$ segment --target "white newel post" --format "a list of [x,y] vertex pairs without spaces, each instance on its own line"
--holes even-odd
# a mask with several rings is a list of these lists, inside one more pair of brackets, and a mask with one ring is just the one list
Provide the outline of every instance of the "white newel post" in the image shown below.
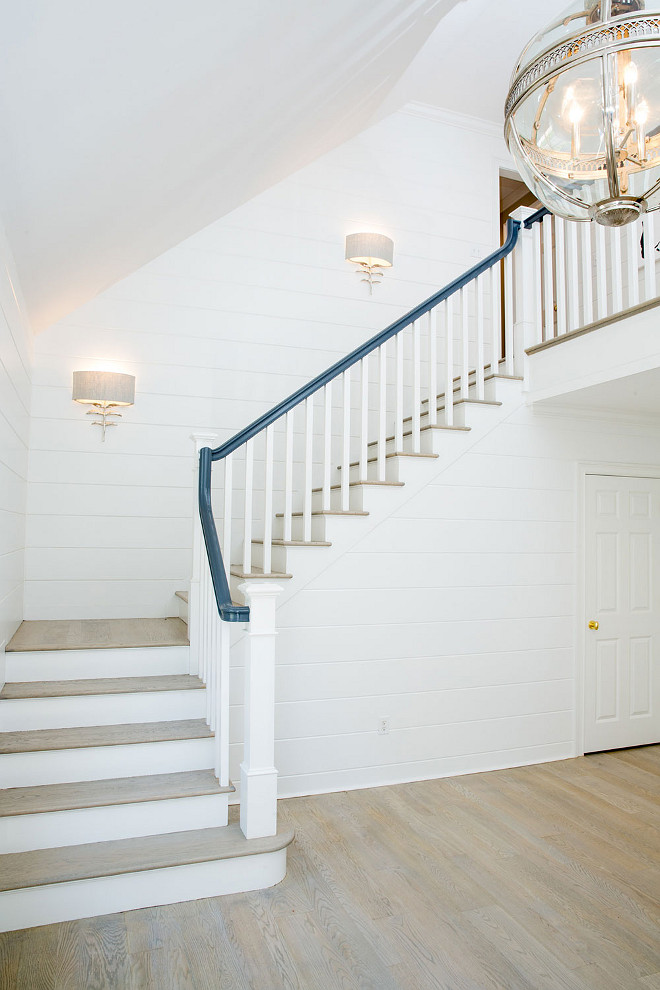
[[244,738],[244,759],[241,765],[240,822],[241,829],[247,839],[275,835],[277,831],[277,771],[274,765],[274,732],[276,601],[283,588],[270,582],[255,584],[247,582],[239,586],[250,609],[250,621],[247,629],[245,655]]
[[191,674],[198,673],[199,667],[202,615],[201,606],[201,588],[200,584],[203,564],[205,560],[202,554],[203,538],[199,516],[197,490],[199,455],[200,450],[204,447],[210,447],[215,448],[218,444],[219,437],[217,433],[206,431],[192,433],[190,439],[194,442],[195,452],[195,461],[193,471],[193,483],[194,487],[193,510],[192,567],[188,606],[188,624],[190,648],[190,664],[189,669]]
[[527,207],[520,207],[511,214],[512,219],[522,222],[517,245],[513,253],[514,313],[514,331],[513,335],[514,355],[514,374],[527,380],[527,373],[525,349],[538,342],[538,330],[536,326],[537,310],[535,303],[536,293],[540,291],[537,275],[534,269],[534,260],[533,229],[526,230],[523,223],[536,211]]

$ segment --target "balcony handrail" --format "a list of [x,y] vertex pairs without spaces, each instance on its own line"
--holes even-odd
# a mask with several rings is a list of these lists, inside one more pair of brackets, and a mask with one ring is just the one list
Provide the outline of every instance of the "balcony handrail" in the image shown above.
[[[199,512],[215,598],[221,619],[230,622],[249,621],[249,607],[233,604],[214,518],[211,499],[212,463],[228,456],[343,373],[440,304],[507,257],[515,249],[522,223],[510,217],[507,222],[507,238],[502,246],[450,283],[292,394],[214,450],[208,447],[200,449],[198,482]],[[541,210],[526,220],[524,226],[528,228],[548,211]]]

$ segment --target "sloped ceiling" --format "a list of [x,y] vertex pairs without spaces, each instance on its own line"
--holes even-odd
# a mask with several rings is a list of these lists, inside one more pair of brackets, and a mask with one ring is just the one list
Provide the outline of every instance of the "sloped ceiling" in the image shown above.
[[4,6],[0,51],[0,208],[34,329],[43,328],[152,259],[365,127],[443,16],[462,0],[119,0],[111,4],[78,0],[24,0]]

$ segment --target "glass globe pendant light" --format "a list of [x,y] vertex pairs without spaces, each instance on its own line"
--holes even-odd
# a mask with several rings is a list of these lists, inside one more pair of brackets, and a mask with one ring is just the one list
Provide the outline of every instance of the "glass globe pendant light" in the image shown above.
[[660,0],[577,0],[527,45],[515,66],[505,108],[505,137],[520,173],[535,196],[553,213],[570,220],[596,221],[607,226],[622,226],[637,219],[642,213],[660,208]]

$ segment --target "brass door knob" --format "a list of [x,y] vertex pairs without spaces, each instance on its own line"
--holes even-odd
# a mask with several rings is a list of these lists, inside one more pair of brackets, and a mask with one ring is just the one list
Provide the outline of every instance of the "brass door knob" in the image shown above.
[[599,625],[598,621],[594,620],[590,620],[588,624],[588,628],[591,630],[597,630],[599,629]]

